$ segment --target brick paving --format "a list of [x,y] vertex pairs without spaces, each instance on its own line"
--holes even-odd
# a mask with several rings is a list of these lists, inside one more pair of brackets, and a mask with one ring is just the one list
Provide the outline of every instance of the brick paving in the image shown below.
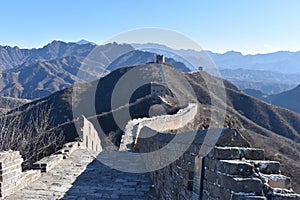
[[64,160],[52,170],[46,173],[39,179],[28,186],[12,195],[5,198],[7,200],[25,199],[32,200],[36,199],[43,200],[58,199],[69,200],[73,199],[79,200],[104,199],[145,200],[156,199],[148,174],[138,174],[122,172],[111,168],[103,164],[92,156],[87,150],[80,149],[76,151],[68,158]]

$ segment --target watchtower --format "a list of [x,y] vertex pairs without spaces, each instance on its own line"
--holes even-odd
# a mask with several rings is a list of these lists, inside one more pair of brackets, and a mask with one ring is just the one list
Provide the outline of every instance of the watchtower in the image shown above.
[[165,63],[165,56],[163,55],[156,55],[156,63]]

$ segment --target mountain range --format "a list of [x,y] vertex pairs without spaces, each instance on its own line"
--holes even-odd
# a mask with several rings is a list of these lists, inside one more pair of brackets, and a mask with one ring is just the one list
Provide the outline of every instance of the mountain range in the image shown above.
[[300,103],[299,105],[300,99],[300,85],[298,85],[298,86],[290,90],[282,92],[278,94],[268,95],[258,90],[248,89],[243,91],[246,93],[252,96],[262,100],[271,104],[285,108],[286,108],[295,112],[300,113]]
[[[174,66],[183,72],[194,71],[197,66],[203,66],[205,70],[210,73],[209,68],[212,64],[211,58],[219,68],[220,72],[219,76],[232,82],[237,85],[240,89],[252,89],[259,90],[268,95],[282,92],[296,87],[300,82],[300,77],[297,73],[297,69],[294,65],[298,64],[297,52],[278,52],[273,54],[243,55],[237,52],[228,52],[224,54],[218,54],[208,51],[182,50],[178,50],[157,44],[119,44],[115,43],[99,46],[91,42],[85,40],[81,40],[76,43],[68,43],[60,41],[54,41],[41,48],[35,49],[21,49],[17,47],[0,46],[0,83],[0,95],[16,98],[33,99],[43,98],[54,92],[71,85],[75,82],[86,81],[90,81],[100,77],[117,68],[121,66],[127,66],[154,61],[154,53],[163,53],[167,56],[166,61]],[[95,48],[98,51],[97,56],[94,60],[85,60]],[[93,66],[97,65],[97,67],[85,67],[84,71],[77,71],[84,61],[90,63],[89,66]],[[280,63],[289,59],[284,68],[278,67]],[[285,74],[287,68],[291,74]],[[79,72],[81,77],[77,77]]]
[[300,83],[300,74],[288,74],[277,72],[262,70],[252,70],[240,68],[238,69],[220,69],[220,73],[223,78],[233,83],[243,90],[250,89],[254,90],[258,90],[268,95],[280,93],[294,88]]
[[[58,41],[54,41],[40,49],[20,49],[7,47],[0,55],[0,64],[4,70],[0,72],[0,95],[16,98],[31,99],[36,99],[46,97],[54,92],[67,87],[77,82],[91,81],[96,79],[121,66],[127,66],[142,63],[153,62],[155,59],[155,54],[153,53],[138,51],[129,45],[123,44],[112,43],[100,46],[96,46],[88,42],[84,41],[79,44],[75,43],[67,43]],[[170,63],[180,70],[186,72],[190,70],[182,63],[167,57],[166,62]],[[90,56],[95,53],[96,57]]]
[[[186,73],[180,72],[170,65],[163,65],[164,71],[170,71],[166,75],[172,82],[172,91],[178,100],[185,101],[185,93],[186,89],[182,80],[187,80],[192,87],[195,93],[200,106],[199,112],[196,117],[196,127],[187,127],[187,129],[201,129],[211,127],[234,127],[240,130],[243,134],[250,142],[252,146],[265,149],[267,158],[281,161],[283,173],[293,177],[294,187],[299,192],[300,180],[296,177],[300,177],[300,156],[300,115],[289,110],[274,106],[252,97],[244,93],[230,82],[214,77],[203,71],[199,71]],[[10,111],[6,116],[23,116],[23,123],[26,123],[26,117],[41,107],[46,108],[52,108],[51,115],[54,119],[51,130],[56,131],[63,131],[67,141],[73,140],[78,136],[75,127],[75,123],[80,123],[80,118],[73,118],[73,114],[72,109],[77,108],[87,117],[91,120],[98,120],[106,136],[106,140],[110,141],[117,145],[119,144],[123,129],[128,119],[123,119],[121,127],[116,124],[114,116],[119,116],[124,110],[130,110],[131,117],[135,118],[148,116],[148,109],[155,103],[149,95],[150,89],[147,85],[134,95],[129,102],[118,103],[117,107],[112,107],[112,96],[114,89],[123,76],[131,70],[136,70],[136,74],[137,78],[146,79],[153,77],[152,67],[159,66],[155,63],[118,68],[100,79],[87,83],[82,83],[56,92],[42,99],[28,103],[15,110]],[[220,99],[218,93],[220,85],[214,84],[220,81],[224,82],[226,97],[227,112],[225,122],[221,123],[214,122],[210,124],[211,112],[222,112],[222,106],[225,102]],[[93,97],[96,103],[94,108],[89,106]],[[126,87],[130,87],[130,82],[124,85],[122,91],[127,92]],[[217,102],[215,106],[211,106],[212,99]],[[210,90],[208,90],[207,82],[212,83]],[[72,95],[73,91],[76,91],[76,96]],[[159,102],[162,106],[166,106],[163,102]],[[173,108],[181,107],[179,104]]]
[[150,43],[140,44],[135,43],[131,44],[134,48],[140,49],[144,49],[148,51],[164,51],[176,54],[180,56],[184,56],[189,62],[197,67],[204,63],[209,59],[204,55],[207,54],[211,58],[219,69],[236,69],[261,70],[272,71],[282,73],[286,73],[293,74],[297,73],[300,74],[300,70],[299,66],[300,60],[300,51],[294,52],[284,51],[280,51],[272,53],[249,55],[243,55],[242,53],[235,51],[229,51],[225,53],[215,53],[211,51],[205,50],[179,49],[173,49],[167,46],[155,43]]
[[[253,89],[260,90],[267,94],[276,94],[293,88],[300,84],[300,52],[290,52],[282,51],[273,53],[250,55],[244,55],[239,52],[231,51],[222,54],[204,50],[173,49],[164,45],[149,43],[144,44],[132,44],[132,46],[140,50],[166,54],[168,56],[181,61],[192,70],[196,70],[200,66],[204,68],[204,70],[216,76],[219,76],[234,83],[241,89]],[[213,68],[219,69],[220,73],[215,73]]]
[[[121,125],[116,123],[114,117],[120,115],[125,110],[129,110],[131,118],[147,117],[149,108],[154,105],[159,104],[169,113],[173,113],[183,106],[177,102],[187,102],[191,100],[185,96],[186,90],[183,80],[187,80],[195,93],[200,106],[195,121],[196,127],[187,126],[184,131],[194,129],[203,129],[217,127],[233,127],[240,130],[252,146],[265,149],[267,158],[281,161],[283,172],[292,177],[296,191],[300,192],[300,133],[300,117],[298,104],[299,100],[300,86],[296,87],[299,81],[298,74],[299,52],[280,52],[263,55],[243,55],[237,52],[230,52],[223,54],[217,54],[207,51],[163,49],[162,45],[154,45],[124,44],[111,43],[99,46],[87,41],[81,41],[77,43],[67,43],[59,41],[54,41],[41,48],[37,49],[20,49],[16,47],[0,46],[0,111],[8,112],[0,117],[17,117],[26,125],[29,116],[41,109],[51,109],[50,116],[53,120],[50,129],[56,133],[63,132],[66,141],[72,141],[78,137],[75,124],[81,123],[81,116],[74,116],[73,109],[78,108],[80,112],[91,120],[95,120],[99,122],[104,132],[105,140],[118,146],[122,135],[122,130],[130,118],[124,118]],[[146,84],[135,91],[128,102],[119,102],[118,106],[112,107],[112,99],[114,88],[124,75],[132,70],[136,70],[136,79],[145,81],[152,78],[159,74],[155,67],[163,71],[172,84],[172,91],[178,100],[171,106],[161,101],[154,101],[150,93],[150,85]],[[222,113],[225,109],[221,106],[227,105],[225,121],[221,123],[216,122],[210,117],[212,112]],[[160,65],[154,62],[156,53],[165,55],[167,64]],[[226,95],[226,102],[219,98],[220,85],[216,84],[220,81],[224,83]],[[222,74],[217,77],[208,73],[215,62]],[[122,85],[124,93],[130,85],[130,81]],[[94,107],[90,107],[92,98],[96,103]],[[204,71],[195,69],[199,66],[204,67]],[[221,78],[227,79],[237,84],[237,86],[226,80]],[[216,106],[211,106],[212,101],[216,102]],[[239,88],[252,88],[243,91]],[[287,68],[281,68],[284,62]],[[284,92],[287,88],[292,90]]]
[[96,47],[89,43],[81,45],[74,43],[68,43],[60,41],[55,40],[41,48],[35,49],[37,48],[29,49],[21,49],[17,47],[0,46],[0,70],[10,69],[16,67],[20,65],[29,65],[35,63],[39,61],[48,61],[69,56],[81,56],[85,57]]

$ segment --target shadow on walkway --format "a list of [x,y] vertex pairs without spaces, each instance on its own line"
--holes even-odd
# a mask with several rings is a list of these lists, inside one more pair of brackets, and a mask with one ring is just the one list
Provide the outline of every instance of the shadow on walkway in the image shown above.
[[103,164],[98,160],[94,159],[80,175],[76,179],[73,183],[71,188],[67,191],[62,199],[64,200],[73,199],[87,200],[94,199],[125,199],[132,200],[137,199],[141,200],[156,199],[154,189],[152,186],[149,174],[145,173],[135,174],[137,173],[128,173],[116,170],[109,167]]

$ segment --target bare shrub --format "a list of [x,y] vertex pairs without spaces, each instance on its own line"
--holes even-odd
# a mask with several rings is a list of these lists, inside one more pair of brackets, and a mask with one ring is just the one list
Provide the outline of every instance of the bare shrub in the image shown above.
[[52,128],[53,119],[51,116],[52,106],[41,106],[35,110],[30,112],[30,114],[26,113],[18,113],[18,115],[13,116],[9,115],[5,115],[0,118],[0,150],[19,150],[24,159],[23,168],[28,168],[36,161],[42,158],[51,154],[59,149],[63,145],[64,137],[62,133],[58,134],[51,130]]

